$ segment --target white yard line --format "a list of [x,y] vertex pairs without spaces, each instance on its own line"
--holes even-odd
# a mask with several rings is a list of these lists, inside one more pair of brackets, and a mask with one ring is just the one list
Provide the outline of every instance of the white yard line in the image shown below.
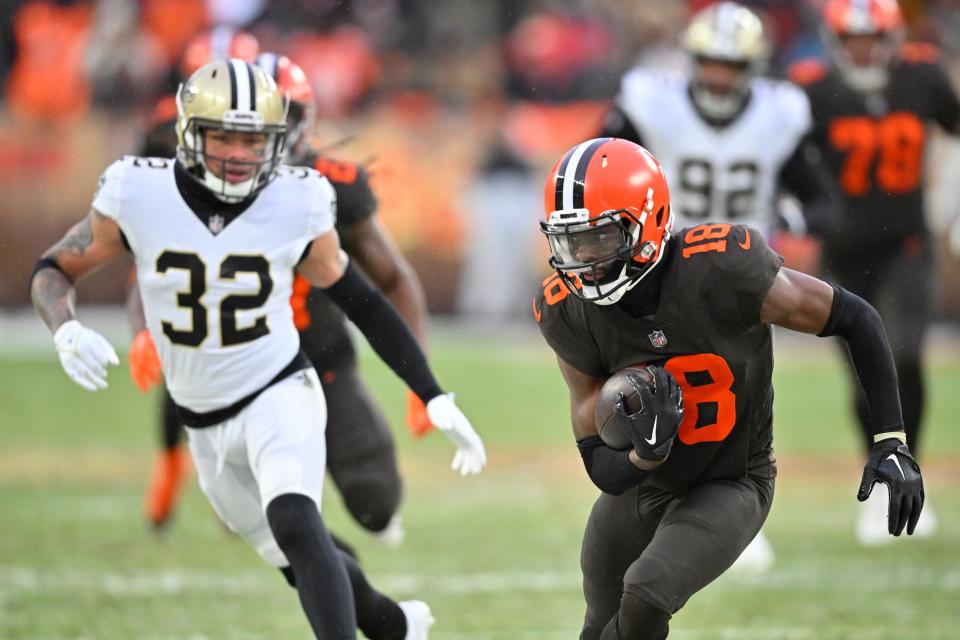
[[[149,596],[212,591],[240,594],[260,592],[264,587],[263,572],[239,571],[218,572],[180,568],[123,572],[70,569],[44,569],[23,565],[0,565],[0,597],[19,592],[68,592],[77,590],[87,593],[92,589],[114,596]],[[844,592],[854,587],[863,592],[887,592],[891,583],[899,588],[935,588],[941,591],[960,592],[960,564],[937,569],[921,568],[902,568],[886,570],[874,566],[870,581],[863,581],[860,565],[845,567],[834,564],[800,569],[778,568],[762,578],[746,579],[731,575],[722,577],[723,588],[728,591],[782,590],[820,592]],[[580,591],[580,575],[572,572],[530,572],[508,573],[482,572],[444,576],[409,574],[383,574],[370,576],[381,590],[405,597],[424,592],[457,595],[521,592],[555,592]]]

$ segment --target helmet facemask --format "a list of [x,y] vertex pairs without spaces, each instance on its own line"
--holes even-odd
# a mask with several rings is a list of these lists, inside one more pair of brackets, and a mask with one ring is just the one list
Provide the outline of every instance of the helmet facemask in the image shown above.
[[[696,55],[691,57],[691,94],[699,109],[709,118],[722,121],[731,119],[741,110],[749,95],[752,80],[760,74],[761,68],[758,64],[745,60],[733,60],[717,59]],[[703,67],[710,64],[723,65],[731,68],[731,74],[736,73],[735,79],[728,84],[715,84],[709,76],[703,72]]]
[[[644,220],[650,212],[646,210],[639,218],[627,209],[607,211],[592,219],[587,209],[554,211],[548,220],[541,223],[541,230],[546,235],[551,253],[550,264],[557,272],[569,290],[582,300],[602,305],[609,305],[618,302],[626,292],[632,289],[658,264],[663,255],[663,246],[669,238],[669,230],[665,234],[660,247],[651,241],[641,242]],[[648,209],[653,201],[648,201]]]
[[[194,118],[189,121],[183,135],[184,143],[178,150],[178,158],[187,166],[193,168],[193,173],[216,197],[224,202],[233,203],[252,197],[269,182],[270,177],[282,160],[286,125],[267,125],[248,122],[256,113],[242,113],[244,124],[231,124],[231,112],[226,113],[223,122]],[[255,160],[243,160],[213,156],[205,150],[205,137],[218,131],[262,134],[265,139],[259,157]],[[229,178],[230,173],[249,173],[249,178],[234,180]],[[223,177],[218,177],[210,165],[218,166]]]

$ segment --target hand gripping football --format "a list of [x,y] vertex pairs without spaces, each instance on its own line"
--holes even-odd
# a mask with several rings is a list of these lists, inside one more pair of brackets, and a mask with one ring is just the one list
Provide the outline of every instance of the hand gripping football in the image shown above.
[[628,374],[636,374],[649,384],[653,381],[653,377],[645,364],[637,364],[620,370],[611,375],[601,389],[596,399],[594,415],[596,427],[599,435],[606,445],[616,450],[625,450],[633,447],[632,442],[617,420],[614,411],[614,407],[623,393],[625,408],[628,413],[633,413],[641,409],[641,400],[634,386],[627,378]]

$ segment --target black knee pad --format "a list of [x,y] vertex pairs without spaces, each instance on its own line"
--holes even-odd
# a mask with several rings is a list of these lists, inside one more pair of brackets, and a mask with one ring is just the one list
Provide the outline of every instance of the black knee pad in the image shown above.
[[316,505],[312,499],[304,495],[298,494],[284,494],[271,501],[266,510],[267,519],[274,537],[279,547],[289,556],[289,549],[309,546],[309,541],[315,540],[323,534],[324,528]]
[[668,624],[671,617],[670,613],[654,606],[634,593],[625,592],[621,600],[621,604],[616,623],[620,640],[662,640],[667,638],[669,628]]
[[401,490],[399,479],[390,478],[384,469],[383,477],[379,478],[368,477],[358,478],[354,481],[350,478],[343,480],[340,489],[345,503],[351,514],[362,526],[370,531],[378,532],[386,528],[398,509],[401,496]]

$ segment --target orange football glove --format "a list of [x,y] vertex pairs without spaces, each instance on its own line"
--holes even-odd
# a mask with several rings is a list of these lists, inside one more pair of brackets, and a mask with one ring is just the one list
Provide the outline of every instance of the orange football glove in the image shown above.
[[407,426],[414,437],[422,437],[434,428],[432,423],[429,418],[424,404],[420,398],[412,391],[408,391],[408,401]]
[[152,387],[159,384],[162,380],[162,373],[159,355],[149,332],[145,329],[138,332],[131,343],[129,354],[130,373],[131,377],[138,388],[145,393]]

